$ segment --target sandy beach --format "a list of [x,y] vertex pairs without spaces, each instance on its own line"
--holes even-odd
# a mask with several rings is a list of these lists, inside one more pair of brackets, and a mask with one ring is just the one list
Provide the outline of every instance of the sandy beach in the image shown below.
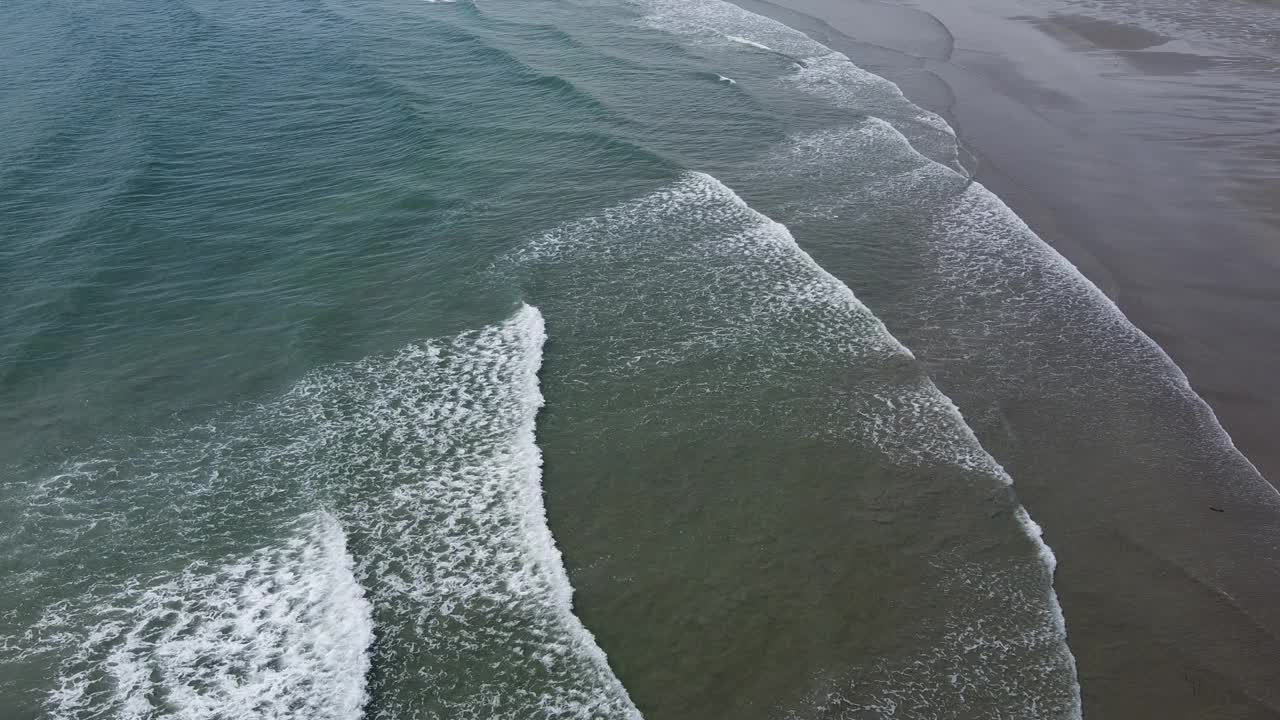
[[[900,85],[911,100],[944,116],[958,132],[964,164],[1099,287],[1180,366],[1240,449],[1273,485],[1280,476],[1280,376],[1275,371],[1280,348],[1280,7],[1257,3],[1130,3],[1117,0],[1057,0],[1027,4],[1003,0],[919,1],[910,6],[854,0],[737,0],[740,5],[787,23]],[[1206,508],[1207,487],[1228,481],[1201,473],[1144,472],[1130,457],[1073,457],[1058,471],[1048,450],[1018,448],[1030,461],[1010,465],[1018,491],[1060,557],[1058,582],[1089,718],[1280,718],[1280,617],[1270,610],[1280,579],[1268,558],[1280,533],[1273,502],[1256,487],[1251,491],[1266,502]]]

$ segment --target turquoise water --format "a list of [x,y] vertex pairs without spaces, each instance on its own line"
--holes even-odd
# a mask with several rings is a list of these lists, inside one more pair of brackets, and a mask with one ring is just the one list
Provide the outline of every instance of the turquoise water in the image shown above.
[[[1054,560],[1003,471],[895,331],[942,353],[962,327],[1018,383],[1018,359],[1058,350],[1015,341],[1019,321],[1095,331],[1139,365],[1161,354],[958,165],[952,131],[889,84],[792,30],[717,0],[394,2],[109,0],[93,6],[24,1],[0,7],[0,236],[0,460],[0,561],[8,580],[0,596],[0,693],[8,718],[558,718],[1077,717],[1080,690],[1052,582]],[[957,352],[952,382],[981,399],[974,353]],[[983,301],[1033,315],[988,326]]]

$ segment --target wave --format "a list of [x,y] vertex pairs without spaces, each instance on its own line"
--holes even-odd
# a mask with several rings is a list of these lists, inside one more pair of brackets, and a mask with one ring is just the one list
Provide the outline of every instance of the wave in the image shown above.
[[[798,232],[834,247],[823,260],[842,277],[882,294],[877,309],[900,338],[926,356],[937,381],[964,406],[968,421],[997,456],[1018,468],[1025,496],[1044,503],[1037,510],[1073,539],[1078,558],[1107,557],[1107,544],[1072,532],[1083,517],[1142,548],[1196,580],[1186,592],[1233,598],[1222,622],[1262,626],[1274,613],[1257,591],[1260,565],[1230,570],[1215,560],[1245,547],[1265,558],[1275,528],[1263,517],[1280,508],[1280,495],[1236,447],[1212,411],[1166,352],[1123,314],[1116,304],[962,167],[954,131],[936,114],[917,112],[895,84],[867,73],[799,32],[716,0],[688,5],[658,0],[638,3],[648,10],[651,24],[710,44],[726,33],[745,37],[808,60],[787,70],[779,81],[849,110],[856,127],[808,134],[754,168],[769,179],[772,196],[796,199],[779,209]],[[1219,509],[1228,502],[1251,511],[1226,534],[1193,543],[1181,541],[1185,523],[1207,505]],[[1146,617],[1135,595],[1146,560],[1113,577],[1112,609]],[[1211,664],[1228,652],[1245,668],[1257,664],[1240,644],[1227,650],[1189,633],[1180,642]],[[871,228],[850,253],[844,243],[852,228]],[[1233,678],[1261,694],[1265,680],[1236,673]],[[1086,564],[1075,566],[1076,582],[1089,582]],[[1092,627],[1084,642],[1104,642]],[[1180,512],[1150,513],[1152,507],[1177,508]]]
[[572,612],[572,589],[547,524],[541,496],[541,456],[535,441],[535,419],[542,402],[538,379],[545,329],[537,309],[525,305],[508,321],[444,341],[414,345],[393,355],[310,376],[294,391],[297,399],[317,399],[308,423],[325,465],[314,469],[317,481],[337,486],[363,551],[359,568],[369,590],[379,629],[394,640],[379,647],[372,718],[405,717],[424,710],[451,718],[530,717],[547,715],[576,718],[639,718],[638,713],[592,637]]
[[[526,305],[504,322],[453,337],[412,344],[394,353],[313,371],[268,403],[227,409],[199,425],[105,443],[98,460],[70,462],[25,490],[23,521],[2,539],[6,559],[29,557],[56,532],[58,545],[23,576],[27,583],[9,594],[43,610],[30,631],[17,630],[20,618],[6,616],[0,630],[0,663],[14,679],[38,677],[50,666],[61,668],[57,687],[40,686],[45,705],[55,718],[148,717],[160,705],[191,718],[237,717],[310,718],[492,717],[639,718],[639,714],[593,638],[572,612],[572,588],[544,517],[534,421],[542,402],[538,378],[545,332],[539,311]],[[301,513],[298,533],[231,560],[204,559],[219,549],[271,537]],[[93,568],[86,578],[64,578],[58,567]],[[176,578],[163,568],[185,562]],[[47,607],[47,597],[72,597]]]
[[[373,631],[370,605],[357,581],[341,527],[334,517],[321,512],[301,522],[300,533],[281,544],[215,565],[195,563],[171,578],[153,582],[136,578],[120,591],[98,600],[83,614],[66,615],[65,605],[47,613],[36,632],[58,634],[75,649],[61,663],[60,674],[47,706],[51,718],[62,720],[107,716],[127,720],[153,717],[157,709],[192,720],[232,717],[258,717],[305,720],[353,720],[360,717],[366,700],[366,682]],[[87,626],[88,635],[78,636],[78,629]]]
[[[1114,382],[1149,397],[1174,396],[1193,410],[1186,434],[1241,472],[1239,479],[1262,499],[1276,494],[1238,451],[1206,403],[1195,392],[1184,373],[1159,345],[1128,319],[1115,303],[1069,261],[1036,235],[1012,209],[981,184],[920,153],[905,134],[889,122],[872,117],[855,126],[800,136],[762,164],[776,181],[793,184],[806,199],[804,208],[795,208],[798,217],[826,217],[862,208],[866,216],[894,214],[890,198],[913,197],[912,214],[920,219],[904,221],[921,241],[917,250],[930,260],[929,280],[916,280],[929,289],[904,305],[913,334],[930,347],[953,346],[946,352],[980,363],[1006,383],[1042,385],[1045,375],[1053,375],[1064,392],[1089,376],[1092,383]],[[994,357],[984,349],[993,337],[1038,338],[1016,355]],[[982,338],[966,337],[980,326]],[[1054,350],[1069,345],[1071,353]]]
[[[986,323],[1004,327],[1009,338],[1024,335],[1043,322],[1051,305],[1069,305],[1075,312],[1058,319],[1078,337],[1069,370],[1087,372],[1084,365],[1125,365],[1131,379],[1147,375],[1152,367],[1160,378],[1154,385],[1142,382],[1157,394],[1176,393],[1194,409],[1194,435],[1213,452],[1226,453],[1228,463],[1237,467],[1253,498],[1273,503],[1275,493],[1236,448],[1206,403],[1193,391],[1184,373],[1159,345],[1129,321],[1116,304],[1069,261],[1042,240],[1001,199],[973,180],[959,162],[955,131],[942,117],[914,106],[895,83],[857,67],[852,61],[795,29],[722,0],[684,3],[673,0],[635,0],[652,26],[691,37],[733,36],[805,60],[786,77],[787,83],[861,115],[864,119],[857,127],[814,133],[793,139],[786,151],[764,162],[771,176],[808,176],[794,194],[807,200],[789,209],[799,217],[827,216],[891,199],[912,198],[913,207],[929,209],[935,259],[946,279],[938,284],[953,295],[1017,298],[1034,294],[1034,302],[1008,303]],[[820,168],[839,172],[838,180],[827,174],[819,184],[811,182]],[[1033,276],[1041,286],[1030,292],[1022,285]],[[994,363],[1013,373],[1013,363]]]
[[[762,433],[781,446],[828,441],[877,453],[906,477],[918,470],[955,480],[948,492],[977,492],[1000,508],[988,537],[969,536],[964,542],[988,543],[1011,532],[1007,556],[983,560],[968,556],[938,557],[939,568],[919,572],[933,578],[932,592],[950,592],[946,618],[932,620],[927,609],[915,621],[930,629],[912,655],[857,669],[842,687],[865,700],[894,691],[892,685],[927,655],[949,671],[924,675],[919,707],[959,707],[966,692],[1003,702],[1005,711],[1036,711],[1038,717],[1078,717],[1081,699],[1061,611],[1052,587],[1054,560],[1037,527],[1009,492],[1010,478],[982,447],[952,402],[936,389],[914,357],[846,287],[801,249],[787,228],[750,207],[739,195],[710,175],[689,172],[653,193],[536,237],[510,258],[508,264],[575,302],[559,310],[554,299],[543,301],[567,339],[557,347],[561,372],[574,379],[560,388],[558,407],[585,408],[573,432],[588,442],[606,444],[616,437],[680,437],[690,431],[725,438]],[[962,578],[977,573],[1002,579],[964,593]],[[899,508],[927,502],[907,488],[893,488]],[[956,500],[945,511],[964,516],[967,501]],[[987,651],[977,657],[970,652],[978,638]],[[915,596],[901,596],[903,607],[919,601]],[[893,664],[902,670],[883,675],[884,664]],[[939,511],[918,509],[920,518]],[[964,634],[943,630],[963,626]]]
[[[889,123],[872,119],[857,127],[798,139],[788,151],[766,161],[774,180],[806,198],[805,223],[857,213],[867,225],[889,224],[898,229],[894,250],[919,260],[896,276],[891,323],[936,364],[940,382],[952,383],[971,422],[979,426],[1005,462],[1018,463],[1038,494],[1056,493],[1042,511],[1067,533],[1087,515],[1090,527],[1104,527],[1133,545],[1150,549],[1137,567],[1174,567],[1192,581],[1178,592],[1232,598],[1218,609],[1221,623],[1273,627],[1272,604],[1257,592],[1259,566],[1226,571],[1219,560],[1247,548],[1260,558],[1269,558],[1280,494],[1238,449],[1210,407],[1163,348],[1127,318],[1117,305],[985,187],[924,157]],[[1205,505],[1250,508],[1227,532],[1184,543],[1182,529]],[[1224,650],[1191,636],[1183,641],[1189,650],[1216,663]],[[1237,675],[1233,680],[1257,693],[1268,686],[1260,675]],[[1115,592],[1125,593],[1142,581],[1123,579]],[[1053,444],[1026,443],[1020,436],[1053,438]],[[1234,645],[1229,651],[1247,657],[1250,650]],[[882,278],[871,262],[865,271]],[[1151,506],[1169,509],[1152,515]]]
[[[965,408],[966,417],[995,455],[1017,468],[1024,496],[1042,503],[1036,510],[1073,542],[1075,583],[1092,583],[1091,557],[1126,569],[1112,574],[1108,611],[1146,618],[1141,576],[1155,566],[1173,566],[1190,579],[1179,596],[1232,599],[1216,609],[1224,626],[1265,627],[1274,620],[1271,604],[1256,589],[1268,562],[1224,566],[1219,560],[1245,548],[1268,559],[1280,495],[1237,448],[1214,413],[1163,348],[1130,321],[1110,298],[960,165],[954,132],[936,115],[913,115],[899,88],[882,79],[870,79],[839,53],[822,54],[818,44],[770,21],[745,19],[739,9],[714,2],[698,4],[702,27],[686,22],[690,11],[667,9],[673,30],[707,38],[727,31],[783,48],[787,32],[798,45],[813,43],[813,61],[793,69],[780,81],[849,109],[857,126],[803,135],[753,169],[768,179],[773,195],[797,200],[781,208],[784,218],[816,247],[831,242],[824,261],[842,277],[882,294],[877,309],[899,337],[926,357],[936,380]],[[1235,667],[1256,668],[1256,651],[1246,642],[1224,646],[1185,632],[1177,643],[1212,666],[1229,656]],[[1185,524],[1208,506],[1220,510],[1227,504],[1250,509],[1225,532],[1193,542],[1184,541]],[[1096,539],[1098,526],[1144,551],[1142,560],[1113,559],[1108,542]],[[1260,697],[1268,686],[1260,674],[1234,671],[1227,674],[1248,693]],[[1085,644],[1109,643],[1107,628],[1088,627],[1082,635]],[[844,243],[852,228],[871,228],[850,253]],[[1182,625],[1201,620],[1180,601]],[[1141,662],[1146,652],[1130,650],[1119,664]],[[1162,631],[1153,626],[1131,630],[1135,638]],[[1072,532],[1086,516],[1089,533]],[[753,23],[760,32],[747,34],[741,26]]]
[[[608,210],[598,217],[566,225],[530,242],[515,255],[519,262],[563,262],[568,258],[634,258],[662,251],[662,265],[700,263],[716,287],[700,291],[699,303],[685,310],[700,319],[698,327],[729,323],[730,329],[660,342],[641,338],[656,345],[644,354],[647,362],[675,365],[695,355],[719,353],[725,344],[753,339],[767,355],[781,347],[807,358],[892,361],[919,370],[914,358],[844,284],[821,268],[797,243],[785,226],[752,209],[739,195],[710,175],[691,171],[672,184],[648,196]],[[920,374],[905,380],[895,377],[884,383],[868,377],[861,405],[871,406],[853,423],[839,429],[840,434],[853,434],[903,461],[953,465],[998,474],[998,466],[977,444],[955,407]],[[660,234],[681,225],[680,237],[706,227],[707,239],[685,245],[668,246]],[[673,282],[691,282],[691,271],[675,268],[664,283],[655,283],[652,292],[670,301]],[[629,242],[601,245],[602,239],[626,232]],[[633,244],[637,238],[651,243],[650,247]],[[625,304],[614,312],[627,313],[631,308]],[[634,326],[639,317],[632,313],[628,322]],[[740,306],[752,297],[760,301]]]
[[771,52],[773,52],[773,49],[761,43],[745,38],[733,35],[725,35],[727,39],[740,44]]
[[856,66],[845,54],[837,52],[782,23],[747,10],[724,0],[701,0],[695,3],[676,0],[631,0],[642,10],[646,24],[663,31],[705,42],[729,42],[770,51],[788,60],[791,66],[782,81],[792,87],[830,102],[837,107],[868,115],[890,118],[908,134],[912,143],[928,156],[958,170],[962,170],[954,131],[943,118],[910,102],[895,83]]

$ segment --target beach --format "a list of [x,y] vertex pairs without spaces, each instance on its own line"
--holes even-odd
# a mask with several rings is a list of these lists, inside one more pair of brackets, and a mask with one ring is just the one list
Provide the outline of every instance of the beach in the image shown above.
[[[1195,391],[1207,401],[1236,445],[1273,484],[1280,473],[1274,428],[1280,427],[1280,379],[1274,371],[1280,352],[1280,165],[1280,8],[1265,4],[1079,2],[1017,3],[994,0],[897,4],[835,0],[740,0],[741,6],[789,24],[898,84],[913,101],[942,115],[956,129],[965,166],[1109,297],[1182,368]],[[1004,428],[977,428],[980,439],[1016,478],[1019,496],[1042,525],[1060,560],[1057,583],[1082,681],[1085,717],[1259,718],[1279,715],[1277,619],[1269,600],[1280,587],[1272,560],[1279,527],[1269,489],[1247,471],[1200,466],[1173,455],[1153,467],[1135,447],[1110,446],[1085,431],[1066,453],[1043,446],[1044,436],[1014,413],[1004,414]],[[935,361],[935,376],[973,423],[987,397],[962,390],[963,376],[948,382],[945,357]],[[1088,417],[1039,425],[1043,433],[1067,435]],[[1217,499],[1232,486],[1248,498],[1227,508]],[[928,342],[905,340],[929,364]],[[902,336],[888,310],[889,328]]]

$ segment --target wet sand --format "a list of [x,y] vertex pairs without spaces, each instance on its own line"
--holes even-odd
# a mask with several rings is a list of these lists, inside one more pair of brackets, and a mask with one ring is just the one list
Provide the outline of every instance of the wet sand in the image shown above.
[[[915,102],[944,115],[959,134],[966,166],[1110,297],[1179,364],[1241,450],[1273,484],[1280,475],[1280,209],[1280,7],[1254,2],[1059,0],[1032,4],[1007,0],[920,0],[911,7],[858,0],[737,0],[740,5],[790,24],[900,85]],[[1132,458],[1072,455],[1021,446],[1003,457],[994,438],[988,448],[1010,467],[1023,502],[1042,525],[1060,560],[1057,586],[1079,668],[1087,718],[1280,718],[1280,575],[1275,566],[1280,526],[1274,499],[1254,486],[1239,488],[1240,503],[1222,509],[1211,499],[1236,477],[1224,470],[1214,478],[1191,469],[1166,475]],[[1026,436],[1056,430],[1026,420]]]

